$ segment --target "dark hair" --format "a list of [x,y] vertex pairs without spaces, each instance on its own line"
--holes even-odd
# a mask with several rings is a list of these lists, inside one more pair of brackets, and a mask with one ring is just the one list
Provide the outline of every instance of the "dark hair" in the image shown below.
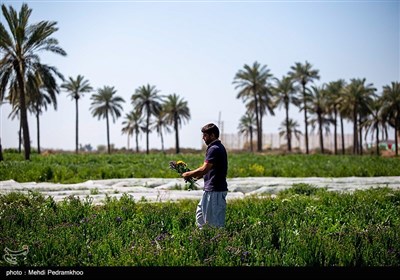
[[204,133],[209,134],[207,135],[215,134],[213,135],[217,138],[219,138],[219,129],[215,124],[211,123],[209,123],[202,127],[201,132]]

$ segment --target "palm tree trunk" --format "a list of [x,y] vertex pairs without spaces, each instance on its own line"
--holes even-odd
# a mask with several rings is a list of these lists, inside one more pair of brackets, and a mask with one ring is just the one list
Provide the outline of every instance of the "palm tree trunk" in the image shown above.
[[30,155],[31,151],[30,142],[29,128],[27,114],[25,95],[25,87],[23,78],[22,74],[23,70],[20,66],[17,72],[17,76],[19,87],[19,97],[20,115],[23,133],[24,151],[25,160],[30,160]]
[[395,144],[395,153],[397,157],[398,155],[398,128],[400,125],[400,120],[399,122],[400,116],[400,112],[398,112],[394,115],[396,115],[395,120],[394,132]]
[[4,160],[3,155],[2,147],[1,140],[1,136],[0,139],[0,162]]
[[341,131],[341,135],[342,149],[342,153],[344,156],[345,152],[345,146],[344,133],[344,129],[343,118],[344,117],[340,116]]
[[306,150],[306,154],[309,154],[309,146],[308,129],[307,110],[305,107],[304,111],[305,133],[305,142]]
[[318,114],[319,131],[320,145],[322,155],[323,153],[324,155],[324,148],[323,137],[322,120],[321,114]]
[[289,106],[288,102],[285,103],[286,119],[286,132],[287,142],[288,150],[290,153],[292,149],[291,146],[291,133],[289,131]]
[[357,119],[357,111],[356,113],[357,108],[355,107],[353,110],[353,154],[355,154],[357,153],[358,141],[358,136]]
[[260,147],[259,151],[262,152],[263,148],[263,128],[262,130],[263,125],[262,121],[263,117],[263,113],[261,111],[261,107],[260,110],[260,115],[259,113],[260,117],[260,141],[259,141],[260,143]]
[[303,95],[304,113],[305,131],[305,138],[306,154],[309,154],[309,147],[308,130],[308,122],[307,109],[306,98],[306,94],[305,89],[306,91],[305,85],[303,82]]
[[363,146],[362,135],[362,131],[361,120],[360,118],[359,129],[359,154],[362,155],[363,155]]
[[108,154],[111,154],[110,142],[109,129],[109,122],[108,111],[106,114],[107,131],[107,140]]
[[18,148],[18,153],[21,153],[22,148],[21,148],[23,140],[22,139],[22,125],[21,118],[18,119],[20,120],[19,123],[18,138],[19,142],[18,145],[19,143]]
[[38,107],[37,109],[36,117],[37,123],[37,144],[38,154],[41,154],[40,143],[40,123],[39,116]]
[[334,113],[334,154],[337,155],[338,153],[337,136],[337,110],[335,106]]
[[176,150],[176,154],[179,154],[180,153],[179,140],[178,125],[178,121],[176,115],[174,118],[174,124],[175,134]]
[[249,130],[250,132],[250,150],[252,154],[253,152],[253,128],[251,125]]
[[162,153],[165,154],[164,145],[164,143],[163,134],[161,130],[160,131],[161,145]]
[[256,115],[256,119],[257,135],[257,151],[261,152],[261,145],[260,128],[260,119],[258,105],[258,100],[256,92],[254,92],[255,111]]
[[150,116],[150,112],[151,111],[147,110],[147,114],[146,127],[146,154],[149,154],[149,128]]
[[140,132],[136,131],[135,136],[136,149],[136,153],[140,152],[139,151],[138,139],[139,133]]
[[76,153],[77,155],[79,151],[78,148],[79,143],[78,130],[78,118],[79,120],[78,116],[79,112],[78,114],[78,99],[75,99],[76,103],[75,102],[76,108],[76,135],[75,139],[76,145]]
[[377,128],[376,131],[376,155],[378,156],[380,155],[379,146],[379,128]]

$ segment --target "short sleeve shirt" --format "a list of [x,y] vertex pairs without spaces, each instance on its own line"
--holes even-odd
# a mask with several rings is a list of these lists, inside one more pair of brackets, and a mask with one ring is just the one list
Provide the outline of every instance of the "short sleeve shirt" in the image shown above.
[[208,145],[206,152],[205,161],[213,164],[212,168],[203,176],[204,182],[204,191],[228,191],[226,178],[227,174],[228,167],[227,154],[226,150],[224,146],[220,140],[216,140]]

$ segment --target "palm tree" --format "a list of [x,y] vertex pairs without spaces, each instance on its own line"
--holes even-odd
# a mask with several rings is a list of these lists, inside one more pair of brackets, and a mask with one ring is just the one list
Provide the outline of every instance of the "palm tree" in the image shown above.
[[256,60],[252,66],[245,64],[243,68],[237,72],[232,83],[236,84],[235,89],[241,88],[236,98],[242,98],[246,103],[249,99],[253,104],[249,104],[248,109],[250,108],[254,111],[256,120],[257,136],[257,151],[262,151],[262,131],[261,118],[265,109],[265,102],[262,101],[261,98],[268,90],[267,85],[267,80],[272,77],[272,75],[266,65],[261,66]]
[[395,149],[396,156],[398,156],[398,136],[400,132],[400,82],[396,82],[392,81],[391,85],[387,85],[383,86],[383,92],[382,97],[385,115],[387,115],[389,120],[389,124],[394,127]]
[[341,102],[342,110],[347,112],[353,123],[353,154],[361,153],[362,148],[359,140],[361,129],[359,129],[359,123],[361,123],[362,116],[363,112],[368,112],[368,105],[373,101],[374,93],[376,89],[372,87],[372,84],[365,85],[366,79],[351,79],[349,84],[343,89],[343,94],[339,97],[338,102]]
[[256,131],[255,121],[256,123],[254,115],[252,112],[247,111],[246,114],[241,117],[239,123],[238,127],[239,133],[243,134],[244,136],[249,137],[250,148],[250,152],[253,152],[253,133],[255,129]]
[[120,105],[126,101],[121,97],[115,95],[117,91],[113,87],[107,86],[98,89],[97,94],[93,94],[91,97],[92,101],[90,111],[91,109],[93,117],[98,117],[98,119],[102,118],[106,118],[107,130],[107,139],[108,153],[111,153],[110,141],[109,130],[109,115],[111,115],[113,122],[119,117],[121,116],[122,105]]
[[337,135],[338,117],[340,118],[341,129],[342,149],[342,154],[345,154],[344,136],[343,115],[340,110],[341,104],[337,101],[342,93],[344,88],[346,84],[344,79],[339,79],[328,83],[325,88],[327,101],[328,111],[331,114],[333,114],[334,136],[334,154],[337,155],[338,153]]
[[163,98],[159,95],[158,96],[159,91],[155,86],[151,86],[148,84],[140,87],[136,89],[134,94],[131,97],[131,101],[133,106],[137,109],[140,114],[145,113],[146,125],[145,131],[146,135],[146,154],[149,154],[149,143],[150,123],[150,119],[152,115],[157,116],[162,107],[161,103]]
[[47,80],[55,74],[63,80],[63,77],[53,68],[41,63],[38,53],[41,51],[49,51],[60,55],[65,56],[66,52],[58,46],[58,40],[51,37],[58,29],[55,22],[44,21],[31,25],[28,24],[32,11],[25,2],[23,3],[18,14],[13,7],[7,8],[3,3],[2,7],[2,11],[4,18],[8,25],[10,34],[6,29],[2,22],[0,22],[0,53],[4,54],[0,60],[0,98],[3,98],[5,90],[12,87],[11,84],[17,85],[18,89],[18,103],[23,133],[24,151],[25,160],[30,160],[30,155],[31,151],[29,129],[27,114],[27,103],[28,99],[27,84],[28,77],[34,77],[36,74],[41,76],[42,80]]
[[165,153],[164,144],[164,140],[163,129],[166,133],[170,133],[172,131],[171,130],[167,121],[166,117],[167,117],[166,113],[162,108],[161,111],[155,117],[155,119],[152,125],[153,125],[153,128],[155,128],[157,133],[160,137],[161,141],[161,149],[163,153]]
[[[290,119],[282,121],[281,125],[279,128],[279,136],[281,137],[286,136],[284,137],[292,139],[292,135],[294,135],[299,142],[300,137],[302,134],[302,132],[298,129],[299,125],[298,122],[290,118]],[[288,137],[287,134],[290,134]]]
[[305,133],[305,138],[306,154],[309,154],[308,127],[308,118],[307,114],[309,97],[307,94],[306,87],[309,82],[313,82],[315,79],[319,80],[320,78],[319,74],[319,70],[312,69],[312,65],[306,61],[304,65],[297,61],[294,66],[291,66],[291,71],[288,72],[288,75],[300,84],[302,88],[302,100],[303,108],[299,109],[304,111]]
[[83,97],[84,93],[91,92],[93,89],[90,85],[88,80],[84,80],[84,77],[80,75],[79,74],[75,80],[71,77],[69,77],[69,80],[61,85],[62,88],[66,90],[69,94],[67,95],[71,96],[71,99],[75,100],[75,106],[76,132],[75,138],[76,146],[76,152],[77,154],[79,150],[78,145],[79,147],[79,129],[78,131],[79,123],[79,117],[78,102],[81,97]]
[[310,113],[311,115],[315,114],[315,118],[310,118],[310,123],[312,127],[312,132],[318,124],[318,132],[321,152],[323,155],[325,151],[324,147],[323,134],[323,129],[328,135],[330,131],[329,126],[334,120],[330,118],[328,112],[328,107],[327,102],[328,100],[326,91],[324,87],[311,86],[311,94],[312,98],[310,102]]
[[175,133],[176,154],[180,153],[179,140],[179,127],[186,121],[190,120],[190,111],[187,105],[187,101],[181,98],[175,93],[174,93],[167,96],[163,106],[163,109],[166,115],[166,123],[173,125]]
[[140,113],[137,111],[132,110],[132,111],[127,114],[126,113],[125,120],[121,123],[125,126],[122,128],[122,132],[124,135],[124,133],[128,134],[128,151],[130,147],[129,144],[129,138],[134,134],[135,134],[135,138],[136,150],[137,154],[139,151],[138,139],[140,132],[141,131],[145,131],[145,127],[143,125],[143,119]]
[[[276,116],[274,111],[276,107],[275,101],[273,98],[274,93],[273,92],[273,87],[270,83],[266,81],[264,90],[261,91],[258,96],[259,112],[259,125],[261,132],[259,133],[262,137],[263,133],[263,118],[266,113],[268,113],[272,116]],[[255,105],[254,100],[249,100],[246,106],[247,111],[253,111],[254,113]],[[261,142],[262,144],[262,140],[261,138]]]
[[[57,103],[56,96],[53,94],[56,92],[46,94],[46,93],[43,89],[39,89],[36,93],[31,95],[35,98],[31,101],[30,110],[31,110],[33,114],[35,114],[37,125],[37,144],[38,154],[42,153],[41,152],[40,143],[40,122],[39,118],[42,113],[42,108],[47,111],[47,105],[49,104],[53,104],[54,109],[57,110]],[[59,92],[58,87],[56,90],[57,94]]]
[[[55,79],[52,75],[44,76],[38,70],[32,75],[28,75],[26,82],[26,109],[34,115],[35,115],[37,128],[37,152],[41,154],[40,141],[40,116],[43,112],[42,109],[47,110],[47,105],[53,104],[54,109],[57,110],[57,95],[59,92],[59,87]],[[12,119],[20,115],[19,96],[18,84],[13,81],[12,86],[9,90],[9,94],[7,98],[12,106],[12,111],[10,115]],[[48,68],[45,72],[52,72],[62,79],[64,79],[62,75],[58,72],[56,68],[44,65],[43,67]],[[19,151],[21,151],[21,133],[22,123],[20,120],[19,139]]]
[[[296,93],[296,89],[293,83],[293,80],[288,76],[283,76],[281,80],[275,78],[276,84],[274,88],[275,104],[279,107],[283,106],[285,110],[286,120],[285,124],[290,125],[289,118],[289,104],[299,104],[299,100],[294,94]],[[292,149],[291,140],[291,134],[287,132],[289,132],[289,128],[288,125],[286,129],[287,131],[286,135],[287,139],[287,145],[289,153]]]
[[383,112],[383,102],[382,98],[378,98],[375,100],[370,104],[369,103],[370,110],[370,114],[367,119],[363,124],[363,125],[366,129],[366,137],[369,131],[371,131],[371,135],[372,137],[374,130],[375,132],[376,152],[377,157],[380,153],[379,148],[379,131],[382,130],[383,134],[387,133],[387,124],[385,120],[385,115],[381,112]]

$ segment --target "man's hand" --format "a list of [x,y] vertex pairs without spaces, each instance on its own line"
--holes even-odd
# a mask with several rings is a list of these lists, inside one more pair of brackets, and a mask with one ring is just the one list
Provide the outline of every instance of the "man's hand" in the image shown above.
[[191,175],[191,171],[187,171],[187,172],[182,173],[182,177],[186,180],[188,180],[192,177],[194,176]]

